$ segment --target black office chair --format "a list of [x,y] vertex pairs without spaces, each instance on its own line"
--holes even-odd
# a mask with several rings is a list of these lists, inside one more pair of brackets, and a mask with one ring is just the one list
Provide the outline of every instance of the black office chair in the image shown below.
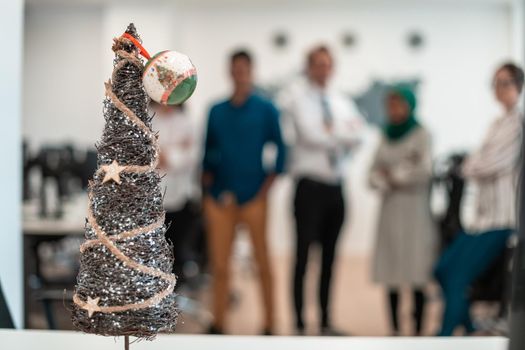
[[434,185],[443,186],[445,190],[447,199],[447,209],[442,217],[437,218],[440,231],[441,250],[445,249],[463,229],[460,214],[465,181],[460,174],[460,168],[465,156],[464,154],[454,154],[444,160],[436,162],[434,169]]
[[[31,289],[31,298],[42,305],[48,329],[58,329],[55,305],[63,305],[64,301],[72,300],[71,292],[64,293],[64,290],[72,291],[78,270],[78,247],[81,242],[80,238],[64,237],[59,235],[50,237],[45,240],[39,240],[32,248],[32,253],[36,260],[36,271],[30,276],[28,285]],[[50,145],[42,148],[35,159],[29,162],[40,169],[42,177],[42,184],[39,192],[40,198],[40,217],[48,217],[51,213],[55,219],[60,219],[63,214],[63,204],[73,194],[87,188],[88,181],[93,175],[97,166],[97,158],[96,151],[92,150],[83,151],[77,149],[72,145],[67,144],[63,145]],[[69,270],[64,274],[58,275],[51,273],[46,273],[46,264],[51,266],[55,263],[54,259],[66,252]],[[50,212],[47,205],[48,200],[45,188],[46,182],[55,182],[58,205],[54,213]],[[50,260],[42,257],[42,248],[52,249],[54,253]]]
[[11,315],[8,308],[6,299],[5,299],[1,283],[0,281],[0,328],[8,328],[12,329],[15,328],[14,325]]

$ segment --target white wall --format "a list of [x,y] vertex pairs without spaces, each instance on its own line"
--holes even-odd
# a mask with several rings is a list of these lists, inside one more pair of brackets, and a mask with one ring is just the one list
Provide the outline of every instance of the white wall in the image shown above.
[[36,149],[40,144],[51,142],[73,141],[84,146],[92,146],[100,136],[104,121],[102,117],[102,101],[104,94],[104,77],[102,73],[102,8],[97,6],[62,6],[27,6],[25,13],[24,53],[23,136],[29,140],[31,148]]
[[139,3],[132,3],[118,4],[119,3],[106,6],[103,15],[103,22],[102,43],[104,76],[109,76],[112,71],[112,60],[114,55],[111,49],[111,43],[113,38],[123,33],[130,22],[134,23],[141,37],[144,42],[144,46],[152,56],[158,52],[174,47],[180,36],[179,30],[179,26],[176,20],[178,11],[174,5],[166,3],[160,3],[155,6],[145,6]]
[[513,44],[512,42],[513,56],[517,61],[521,62],[525,62],[525,2],[522,0],[512,0],[510,6],[512,13],[511,27]]
[[[254,52],[257,61],[258,81],[266,83],[284,80],[302,67],[304,52],[313,44],[326,41],[336,52],[338,73],[335,84],[349,92],[361,92],[373,78],[391,79],[418,76],[423,80],[420,97],[420,116],[434,133],[436,153],[471,147],[477,144],[489,120],[499,111],[491,96],[490,85],[492,72],[501,61],[517,55],[520,39],[516,38],[516,21],[507,5],[502,2],[422,2],[414,0],[395,4],[360,2],[315,2],[287,4],[258,2],[247,4],[239,2],[199,2],[185,1],[177,6],[163,2],[153,6],[140,3],[118,3],[97,7],[65,8],[31,6],[26,27],[26,80],[24,111],[24,134],[37,142],[45,140],[73,139],[85,144],[91,144],[99,138],[103,121],[101,112],[102,84],[111,71],[111,38],[120,34],[130,20],[135,22],[147,48],[152,54],[163,49],[175,49],[189,54],[199,70],[198,88],[190,101],[191,112],[202,122],[210,102],[229,92],[226,66],[228,53],[234,48],[245,45]],[[342,249],[356,253],[366,253],[372,245],[377,201],[364,184],[364,176],[377,135],[371,132],[362,153],[358,155],[349,174],[352,212],[345,233]],[[272,240],[280,251],[289,250],[293,236],[289,205],[291,182],[285,178],[274,191],[271,224]],[[427,45],[419,52],[409,51],[405,44],[406,34],[413,29],[423,32]],[[280,29],[290,34],[291,46],[278,52],[272,48],[271,35]],[[357,47],[346,51],[339,43],[341,32],[350,30],[358,35]],[[54,54],[46,51],[42,41],[53,37]],[[84,83],[71,85],[73,76]]]
[[0,1],[0,33],[2,33],[2,57],[0,67],[0,102],[2,109],[0,136],[0,159],[2,159],[2,171],[0,171],[0,220],[1,224],[0,235],[0,280],[16,327],[22,327],[23,303],[22,280],[22,239],[20,222],[21,204],[21,108],[22,48],[23,13],[23,0]]
[[[446,5],[434,5],[402,6],[386,5],[380,6],[352,5],[334,8],[311,5],[298,8],[250,6],[239,10],[221,6],[188,8],[178,23],[182,41],[179,45],[190,55],[200,71],[199,89],[191,101],[200,109],[204,107],[214,98],[228,91],[226,72],[227,55],[235,48],[245,45],[254,52],[258,62],[259,80],[266,83],[279,80],[302,67],[306,50],[314,44],[324,42],[330,44],[336,53],[338,68],[336,84],[347,92],[359,92],[367,86],[371,78],[393,78],[419,76],[424,78],[420,113],[435,132],[438,151],[474,145],[477,140],[477,133],[497,111],[490,95],[490,84],[492,72],[496,65],[513,54],[510,23],[511,17],[507,6],[494,4]],[[423,33],[428,43],[422,52],[413,52],[407,49],[404,40],[409,31],[416,29]],[[289,33],[292,45],[282,52],[272,48],[271,37],[277,29]],[[347,52],[339,43],[340,36],[346,29],[358,34],[358,46]],[[477,115],[472,134],[466,135],[462,133],[473,119],[468,115]],[[455,129],[449,130],[450,122],[459,123]]]
[[[179,22],[183,40],[180,45],[193,60],[199,70],[199,87],[192,101],[195,110],[202,116],[210,100],[227,93],[229,88],[226,78],[227,55],[234,48],[245,46],[252,50],[256,56],[259,80],[265,83],[279,81],[302,68],[305,51],[315,43],[327,42],[336,52],[338,74],[334,82],[343,90],[356,93],[367,87],[373,77],[390,79],[420,76],[423,81],[420,93],[420,115],[434,134],[436,153],[471,147],[477,144],[489,121],[499,110],[491,98],[490,84],[492,72],[498,63],[512,56],[508,6],[491,4],[472,4],[461,6],[450,4],[443,5],[389,6],[360,5],[332,8],[313,4],[291,9],[283,5],[278,8],[260,5],[257,9],[250,7],[235,9],[218,6],[187,8]],[[377,200],[366,188],[364,177],[377,135],[371,135],[361,154],[356,158],[350,176],[350,210],[342,250],[365,254],[372,247]],[[279,241],[279,247],[288,251],[292,241],[290,213],[290,182],[285,180],[275,195],[270,228],[275,242]],[[408,51],[404,41],[410,30],[418,30],[424,34],[427,44],[421,52]],[[291,40],[290,47],[282,51],[273,49],[271,39],[273,33],[278,30],[287,32]],[[340,36],[346,29],[358,34],[357,48],[347,51],[339,44]]]

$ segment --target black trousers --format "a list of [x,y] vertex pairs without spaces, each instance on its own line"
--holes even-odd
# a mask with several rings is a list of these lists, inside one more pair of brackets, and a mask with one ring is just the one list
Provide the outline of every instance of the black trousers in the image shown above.
[[177,211],[170,211],[166,212],[165,222],[168,228],[165,235],[168,240],[173,244],[173,252],[175,260],[173,268],[173,272],[178,276],[179,286],[184,282],[184,278],[183,267],[186,262],[195,260],[195,242],[198,237],[198,233],[200,212],[200,207],[198,203],[191,201],[185,203],[184,207]]
[[341,185],[326,184],[302,177],[297,184],[294,202],[294,210],[296,225],[296,258],[294,280],[294,301],[297,329],[304,329],[303,311],[304,287],[304,278],[307,266],[309,248],[313,243],[318,242],[322,249],[322,260],[319,290],[319,300],[321,315],[321,328],[330,326],[329,307],[331,278],[337,240],[344,220],[345,209]]
[[[413,300],[414,306],[413,310],[414,328],[414,334],[418,336],[421,335],[423,328],[423,323],[425,307],[426,299],[423,289],[413,289]],[[400,328],[398,316],[399,294],[399,289],[391,288],[388,292],[390,307],[391,322],[394,334],[398,335],[400,331]]]

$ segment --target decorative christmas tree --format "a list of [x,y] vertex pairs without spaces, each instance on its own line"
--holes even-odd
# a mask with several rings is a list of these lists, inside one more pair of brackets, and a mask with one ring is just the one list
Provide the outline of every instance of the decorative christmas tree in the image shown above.
[[156,169],[159,159],[159,148],[156,134],[151,131],[151,120],[147,108],[150,99],[144,90],[142,79],[144,66],[139,54],[140,39],[133,24],[130,24],[123,36],[114,40],[113,50],[116,56],[111,80],[106,85],[106,98],[104,102],[105,126],[101,140],[97,145],[99,166],[89,186],[89,206],[85,229],[86,240],[81,246],[80,269],[73,301],[72,320],[75,326],[84,332],[110,336],[132,336],[151,339],[159,332],[169,332],[174,330],[177,318],[174,289],[176,282],[175,276],[171,274],[173,262],[172,248],[165,238],[163,201],[160,184],[160,177]]

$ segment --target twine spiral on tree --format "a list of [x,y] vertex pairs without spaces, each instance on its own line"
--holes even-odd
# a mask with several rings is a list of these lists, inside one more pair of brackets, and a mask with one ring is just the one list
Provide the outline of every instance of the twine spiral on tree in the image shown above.
[[[160,192],[160,178],[156,170],[159,160],[159,146],[156,134],[151,131],[151,119],[147,112],[147,97],[142,86],[141,77],[144,67],[133,42],[125,37],[119,37],[113,46],[116,56],[112,79],[105,83],[106,100],[104,113],[106,118],[106,125],[101,143],[97,147],[99,154],[99,166],[88,189],[89,205],[86,223],[86,240],[81,246],[81,267],[73,300],[73,323],[85,332],[107,335],[133,335],[139,337],[150,338],[160,331],[173,331],[177,316],[174,292],[176,277],[171,272],[173,260],[171,249],[164,237],[165,228],[164,223],[165,213],[162,207],[162,196]],[[134,26],[130,25],[125,33],[138,39]]]

